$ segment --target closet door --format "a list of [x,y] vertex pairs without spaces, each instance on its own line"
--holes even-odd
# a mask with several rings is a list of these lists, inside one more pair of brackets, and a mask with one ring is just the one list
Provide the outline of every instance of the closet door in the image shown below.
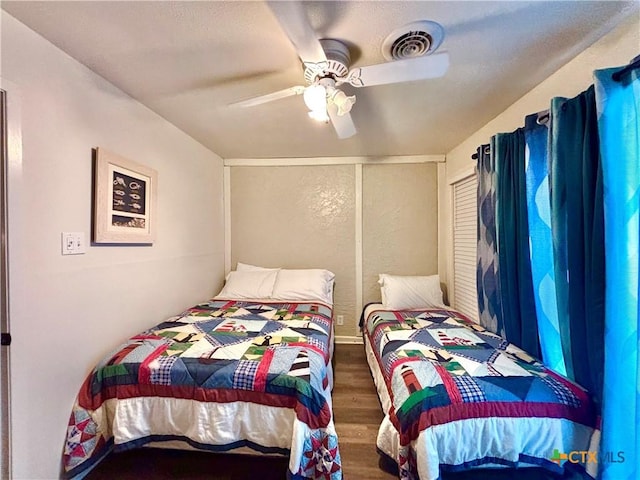
[[474,320],[478,320],[478,306],[476,281],[477,247],[477,177],[475,173],[452,184],[453,194],[452,204],[453,218],[453,266],[454,270],[453,281],[453,307]]

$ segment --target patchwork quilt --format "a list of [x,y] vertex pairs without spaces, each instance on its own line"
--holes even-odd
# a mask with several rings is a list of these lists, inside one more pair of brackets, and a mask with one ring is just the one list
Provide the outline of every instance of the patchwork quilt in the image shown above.
[[70,416],[63,458],[67,478],[81,478],[112,450],[126,450],[154,442],[182,442],[192,448],[215,451],[230,451],[241,448],[257,452],[290,455],[288,479],[342,479],[341,462],[331,408],[330,389],[331,375],[332,313],[329,307],[319,303],[264,303],[215,299],[196,306],[130,339],[102,360],[87,378],[81,388]]
[[[438,480],[442,471],[457,471],[479,466],[540,466],[558,473],[564,471],[556,452],[588,451],[595,424],[594,410],[587,393],[582,388],[547,368],[523,351],[457,312],[446,309],[411,311],[390,311],[373,309],[365,321],[363,331],[376,359],[369,362],[376,363],[389,393],[391,405],[385,420],[393,431],[395,445],[379,448],[387,454],[395,453],[402,479]],[[389,438],[383,424],[377,440]]]

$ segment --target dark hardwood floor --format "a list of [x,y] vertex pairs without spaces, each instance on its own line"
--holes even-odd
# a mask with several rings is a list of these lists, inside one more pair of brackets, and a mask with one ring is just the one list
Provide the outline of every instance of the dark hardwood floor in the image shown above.
[[[333,394],[334,417],[338,436],[345,480],[392,480],[398,478],[392,467],[382,460],[376,451],[375,443],[378,428],[383,416],[372,378],[367,365],[363,345],[336,345],[335,358],[335,380]],[[250,457],[230,454],[224,455],[201,452],[188,452],[158,449],[143,448],[134,451],[111,454],[87,476],[87,480],[171,480],[175,479],[194,480],[285,480],[288,460],[283,458]],[[558,480],[558,477],[537,469],[472,472],[443,475],[442,480]],[[562,480],[578,478],[567,475]]]
[[334,418],[338,435],[344,475],[344,479],[390,480],[398,478],[396,474],[382,470],[379,466],[379,456],[376,450],[376,437],[383,415],[371,374],[367,364],[363,345],[337,345],[335,352],[335,377],[333,394]]

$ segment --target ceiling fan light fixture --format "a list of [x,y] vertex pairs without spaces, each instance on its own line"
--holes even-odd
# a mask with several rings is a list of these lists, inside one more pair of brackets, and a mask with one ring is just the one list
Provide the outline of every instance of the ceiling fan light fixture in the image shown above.
[[327,96],[325,87],[319,84],[314,84],[307,87],[304,92],[303,97],[305,103],[308,108],[312,111],[326,109],[326,96]]
[[329,121],[327,110],[327,92],[324,86],[319,84],[313,84],[306,88],[303,95],[304,102],[309,109],[309,116],[315,120],[325,122]]
[[244,106],[257,105],[282,98],[302,94],[311,118],[332,124],[339,139],[351,138],[357,131],[349,112],[357,99],[336,89],[345,83],[355,87],[363,87],[420,81],[444,76],[449,66],[449,55],[445,52],[434,54],[444,39],[444,28],[435,22],[429,21],[413,22],[395,30],[386,38],[382,50],[387,62],[351,68],[350,48],[345,41],[330,38],[318,39],[300,2],[268,0],[268,4],[297,53],[304,67],[304,77],[309,87],[297,86],[241,102]]
[[343,116],[351,111],[353,105],[356,101],[356,95],[348,96],[341,90],[336,89],[331,97],[331,100],[337,108],[337,113],[339,116]]
[[328,123],[330,119],[327,112],[326,108],[323,110],[312,110],[308,112],[309,117],[319,122]]

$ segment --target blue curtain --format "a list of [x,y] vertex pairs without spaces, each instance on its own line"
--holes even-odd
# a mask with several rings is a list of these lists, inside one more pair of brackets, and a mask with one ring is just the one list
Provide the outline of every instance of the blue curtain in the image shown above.
[[489,145],[483,145],[478,148],[476,153],[478,161],[477,176],[478,185],[477,190],[478,219],[477,228],[477,273],[476,277],[479,305],[479,321],[482,326],[491,331],[503,335],[502,307],[500,301],[499,283],[497,278],[498,272],[498,263],[495,209],[496,196],[495,185],[495,170],[494,159]]
[[604,338],[605,356],[602,426],[601,458],[610,453],[618,460],[618,452],[623,452],[624,462],[599,463],[601,479],[606,480],[637,480],[640,476],[640,367],[638,355],[640,344],[638,329],[640,318],[639,288],[640,212],[640,79],[637,70],[626,73],[619,82],[612,79],[613,69],[595,71],[597,98],[598,123],[601,146],[604,191],[606,267],[606,301]]
[[598,470],[599,480],[640,480],[640,341],[640,150],[640,76],[637,69],[626,69],[621,81],[611,78],[618,68],[595,71],[596,84],[573,99],[552,98],[548,128],[538,122],[537,114],[526,117],[524,129],[492,137],[490,156],[482,146],[478,151],[479,167],[478,204],[479,208],[477,281],[482,324],[538,357],[555,370],[575,380],[587,389],[601,408],[602,424]]
[[526,148],[525,155],[527,204],[530,244],[531,269],[542,359],[545,365],[566,376],[566,371],[558,322],[555,280],[549,187],[549,173],[547,149],[548,139],[548,130],[546,123],[549,119],[549,112],[544,115],[533,114],[525,117],[525,136]]
[[530,260],[525,168],[525,139],[524,128],[511,133],[502,133],[495,136],[492,150],[495,156],[496,180],[496,207],[499,268],[498,273],[504,328],[504,337],[536,357],[540,357],[539,343]]
[[602,179],[594,86],[572,99],[554,98],[551,104],[551,121],[549,146],[551,189],[551,205],[558,320],[567,375],[589,390],[598,403],[601,398],[604,357],[602,340],[604,329],[604,217]]

